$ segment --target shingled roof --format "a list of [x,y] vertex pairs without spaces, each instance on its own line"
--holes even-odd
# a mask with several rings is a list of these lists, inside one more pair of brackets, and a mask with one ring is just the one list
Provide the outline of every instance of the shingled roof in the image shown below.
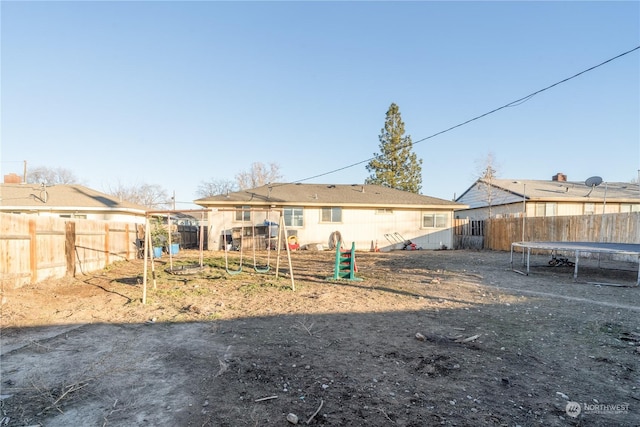
[[194,202],[200,205],[208,207],[242,203],[243,205],[256,206],[275,205],[286,206],[325,206],[395,208],[420,208],[459,209],[467,207],[460,203],[399,190],[377,185],[369,185],[355,184],[351,185],[337,184],[307,184],[275,183],[251,189],[199,199]]
[[[490,181],[478,180],[474,186],[481,182],[514,194],[525,197],[529,200],[550,201],[576,201],[583,202],[593,200],[600,200],[615,201],[625,203],[637,203],[640,198],[640,189],[637,183],[604,182],[594,187],[587,187],[583,181],[576,182],[572,181],[495,179]],[[462,199],[466,192],[457,199]]]
[[115,197],[80,185],[63,185],[43,186],[36,184],[22,184],[0,184],[0,210],[7,211],[30,210],[49,210],[64,211],[68,210],[101,211],[106,210],[142,214],[146,213],[146,207],[120,200]]

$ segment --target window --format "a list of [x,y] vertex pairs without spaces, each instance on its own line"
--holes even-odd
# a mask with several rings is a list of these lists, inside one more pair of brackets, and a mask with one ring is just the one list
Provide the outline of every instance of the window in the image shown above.
[[545,216],[549,216],[547,217],[553,216],[557,216],[557,204],[555,203],[546,203]]
[[384,208],[382,209],[377,209],[375,213],[377,214],[375,215],[388,215],[393,214],[393,210],[392,209]]
[[628,204],[624,203],[620,205],[620,211],[621,213],[640,212],[640,204]]
[[284,222],[286,226],[295,227],[303,227],[304,223],[303,222],[303,207],[294,207],[292,208],[285,208],[283,213],[284,217]]
[[584,214],[586,215],[590,215],[595,213],[595,207],[594,203],[585,203],[584,206]]
[[250,206],[236,206],[235,219],[237,221],[251,221],[251,217]]
[[70,218],[81,219],[87,219],[87,215],[85,214],[60,214],[59,217],[62,218],[67,218],[72,219]]
[[536,203],[536,207],[535,216],[538,217],[548,217],[557,215],[557,203]]
[[321,208],[321,222],[342,222],[342,209],[339,207],[332,207],[328,208]]
[[423,228],[443,228],[447,227],[447,214],[423,214],[423,219],[422,224]]

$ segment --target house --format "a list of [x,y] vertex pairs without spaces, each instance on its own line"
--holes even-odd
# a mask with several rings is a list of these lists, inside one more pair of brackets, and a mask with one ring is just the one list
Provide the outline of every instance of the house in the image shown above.
[[558,173],[549,180],[479,179],[455,201],[466,204],[468,208],[456,210],[455,217],[461,219],[480,220],[503,217],[533,217],[587,215],[609,213],[640,212],[640,189],[638,183],[603,182],[599,177],[593,177],[586,181],[568,181],[566,175]]
[[254,227],[272,223],[279,224],[280,214],[289,237],[293,235],[300,245],[311,244],[331,247],[337,237],[350,245],[354,242],[357,250],[389,250],[402,247],[408,239],[418,248],[429,249],[453,248],[453,211],[468,207],[460,203],[375,185],[360,185],[277,183],[241,191],[195,200],[198,205],[211,209],[208,219],[209,229],[208,247],[221,249],[231,230],[241,228],[243,235],[253,235]]
[[0,184],[0,212],[22,214],[98,220],[106,220],[118,222],[131,222],[141,224],[145,223],[146,207],[120,200],[115,197],[80,185],[57,185],[49,186],[38,184],[21,183],[18,178],[18,182],[10,175],[5,177],[5,183]]

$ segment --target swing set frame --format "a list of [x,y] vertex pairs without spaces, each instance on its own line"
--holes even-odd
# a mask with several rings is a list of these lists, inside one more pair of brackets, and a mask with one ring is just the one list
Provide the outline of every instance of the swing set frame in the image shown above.
[[275,211],[279,212],[278,231],[276,238],[276,245],[277,251],[275,277],[279,277],[280,262],[281,250],[283,241],[286,250],[289,269],[291,278],[292,290],[296,291],[292,265],[290,248],[287,242],[287,233],[283,213],[281,209],[267,208],[236,208],[234,209],[217,209],[215,213],[222,213],[222,233],[223,237],[222,248],[224,252],[225,262],[225,269],[228,274],[235,275],[242,273],[243,269],[244,246],[243,241],[246,237],[244,232],[245,228],[245,220],[241,221],[239,249],[240,254],[239,259],[239,266],[237,270],[233,270],[229,268],[229,260],[228,256],[229,250],[227,240],[227,222],[224,216],[225,212],[230,212],[234,214],[239,211],[244,212],[266,212],[266,218],[268,230],[267,237],[267,264],[262,267],[258,266],[256,255],[256,235],[255,230],[256,226],[254,222],[251,223],[252,235],[251,234],[252,242],[253,268],[256,273],[267,273],[272,270],[270,265],[271,251],[271,242],[272,236],[271,229],[273,225],[271,221],[271,212]]
[[[292,291],[295,291],[295,282],[290,249],[287,243],[287,233],[282,209],[266,208],[220,209],[212,209],[188,210],[166,210],[146,211],[146,218],[143,258],[144,259],[142,304],[146,304],[149,269],[149,263],[153,285],[153,289],[157,289],[157,285],[154,259],[152,253],[150,233],[151,227],[151,217],[166,215],[169,228],[171,224],[171,215],[179,213],[201,214],[201,218],[199,238],[199,266],[203,269],[204,237],[204,221],[205,215],[229,212],[235,213],[238,211],[267,212],[267,220],[269,224],[269,243],[267,247],[267,265],[263,267],[257,266],[256,256],[255,231],[252,236],[254,240],[253,249],[253,268],[258,273],[267,273],[272,270],[270,265],[271,237],[271,226],[270,216],[271,212],[279,212],[278,233],[276,240],[277,250],[277,255],[275,273],[275,278],[279,280],[280,259],[283,240],[286,250]],[[225,269],[229,275],[237,275],[243,271],[242,244],[243,232],[241,232],[240,257],[240,266],[238,270],[229,270],[228,251],[226,240],[226,230],[223,216],[223,227],[222,231],[224,239],[223,246],[225,261]],[[172,251],[169,250],[169,269],[173,272],[173,262]],[[169,247],[171,247],[171,233],[169,233]],[[244,220],[240,229],[244,229]],[[256,224],[251,224],[254,231]],[[211,232],[211,224],[208,228]]]
[[[186,213],[193,214],[200,213],[201,218],[199,236],[199,267],[203,268],[204,229],[204,219],[205,215],[209,211],[206,209],[200,209],[198,210],[165,210],[147,211],[146,215],[144,245],[143,257],[144,261],[143,276],[143,288],[142,303],[146,304],[147,289],[149,265],[150,263],[153,285],[153,289],[157,289],[157,285],[155,269],[155,263],[154,258],[151,253],[152,249],[151,234],[151,217],[167,215],[167,226],[169,227],[168,240],[169,249],[171,246],[171,214]],[[171,248],[169,251],[169,270],[173,272],[173,254]]]

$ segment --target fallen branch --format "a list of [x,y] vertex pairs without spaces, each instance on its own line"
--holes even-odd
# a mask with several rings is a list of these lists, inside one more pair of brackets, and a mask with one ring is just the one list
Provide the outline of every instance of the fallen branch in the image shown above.
[[381,412],[388,420],[395,424],[396,424],[388,415],[382,408],[377,408],[377,410]]
[[463,339],[457,339],[456,342],[463,343],[465,343],[476,340],[478,338],[482,335],[480,334],[479,334]]
[[306,422],[307,425],[310,424],[310,423],[319,412],[321,409],[324,403],[322,399],[321,400],[319,407],[317,409]]
[[228,368],[228,364],[224,361],[222,359],[218,358],[220,366],[220,368],[218,372],[216,373],[215,377],[218,377],[224,373]]
[[67,390],[63,393],[49,406],[45,408],[42,412],[43,413],[50,409],[56,408],[61,414],[65,413],[58,407],[58,403],[68,395],[85,387],[90,383],[86,382],[84,383],[78,383],[67,386]]
[[481,334],[478,334],[465,338],[461,335],[453,336],[455,337],[446,336],[438,334],[423,334],[419,332],[415,334],[415,338],[420,341],[428,341],[436,343],[467,343],[475,340],[481,336]]
[[257,399],[253,402],[259,402],[269,400],[276,399],[279,397],[276,395],[272,395],[274,396],[270,396]]
[[297,327],[299,326],[293,326],[297,329],[302,329],[307,332],[307,333],[309,336],[313,336],[311,332],[312,327],[314,326],[314,322],[313,322],[308,326],[302,321],[298,321],[297,323],[301,326]]

